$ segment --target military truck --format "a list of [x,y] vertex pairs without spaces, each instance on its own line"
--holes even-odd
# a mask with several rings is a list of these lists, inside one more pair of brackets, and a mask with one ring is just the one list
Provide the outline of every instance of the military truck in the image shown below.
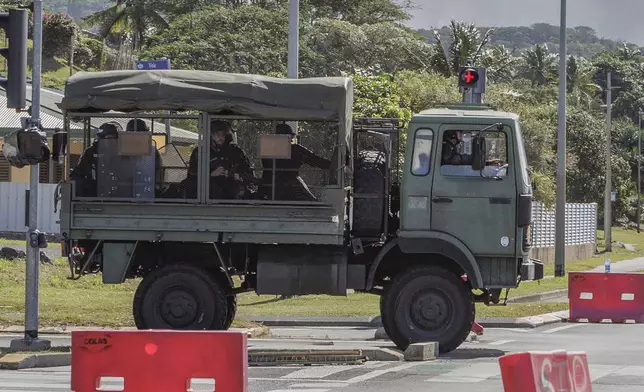
[[[475,303],[500,304],[503,289],[516,288],[520,281],[542,279],[543,264],[529,258],[532,191],[519,120],[516,114],[500,112],[481,104],[444,105],[415,114],[407,125],[396,119],[353,118],[353,86],[351,77],[327,77],[296,80],[206,71],[165,70],[80,72],[68,79],[60,106],[66,117],[65,159],[72,168],[80,164],[74,143],[94,150],[79,160],[93,163],[93,177],[87,186],[67,177],[59,186],[60,227],[74,280],[88,273],[101,273],[104,284],[121,284],[127,279],[142,278],[134,296],[133,315],[138,329],[228,329],[236,314],[236,295],[246,292],[281,296],[319,294],[345,297],[349,289],[379,295],[382,322],[389,337],[401,350],[416,342],[437,341],[442,353],[454,350],[466,339],[475,319]],[[313,153],[327,158],[329,166],[306,178],[316,183],[314,200],[277,200],[275,190],[280,187],[273,170],[272,181],[249,181],[249,195],[226,200],[212,198],[211,138],[213,119],[229,121],[254,170],[270,171],[292,157],[292,138],[274,132],[277,123],[289,123]],[[143,130],[119,129],[117,139],[101,137],[96,131],[102,122],[123,122],[135,118],[144,121]],[[194,131],[196,150],[166,139],[169,128],[172,135]],[[199,168],[189,176],[189,155]],[[84,132],[81,140],[72,140],[77,130]]]

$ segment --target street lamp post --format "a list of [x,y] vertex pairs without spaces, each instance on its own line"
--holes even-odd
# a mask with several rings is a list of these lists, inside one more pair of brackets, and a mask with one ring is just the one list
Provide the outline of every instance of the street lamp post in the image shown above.
[[560,44],[559,65],[559,94],[558,117],[557,156],[557,176],[555,238],[555,276],[561,277],[565,275],[565,219],[566,197],[566,97],[567,93],[566,84],[567,73],[566,50],[566,0],[561,0]]
[[637,162],[637,215],[636,213],[637,219],[637,232],[640,233],[640,224],[641,216],[640,218],[641,202],[641,132],[642,112],[638,110],[638,139]]

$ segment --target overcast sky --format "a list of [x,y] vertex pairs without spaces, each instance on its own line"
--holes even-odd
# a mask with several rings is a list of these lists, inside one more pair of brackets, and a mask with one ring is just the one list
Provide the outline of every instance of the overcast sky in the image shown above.
[[[560,16],[560,0],[412,0],[420,8],[412,11],[413,17],[411,25],[416,28],[428,28],[437,27],[448,24],[451,19],[470,22],[487,26],[524,26],[539,22],[545,22],[559,26]],[[644,46],[644,0],[568,0],[567,22],[569,27],[584,25],[594,28],[598,33],[602,37],[628,41]]]

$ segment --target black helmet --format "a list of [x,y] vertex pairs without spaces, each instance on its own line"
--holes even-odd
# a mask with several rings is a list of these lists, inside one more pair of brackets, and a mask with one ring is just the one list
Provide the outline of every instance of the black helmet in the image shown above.
[[97,134],[97,138],[101,139],[110,138],[114,138],[118,137],[118,132],[123,130],[119,123],[114,121],[110,121],[103,124],[99,127]]
[[132,119],[127,123],[126,127],[126,131],[129,132],[135,131],[142,132],[149,132],[149,128],[145,122],[141,119]]

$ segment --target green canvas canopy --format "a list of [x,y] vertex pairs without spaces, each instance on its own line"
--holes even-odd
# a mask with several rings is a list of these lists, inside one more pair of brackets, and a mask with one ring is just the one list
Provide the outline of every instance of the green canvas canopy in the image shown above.
[[209,71],[177,70],[160,70],[148,71],[126,70],[124,71],[80,72],[67,79],[64,97],[58,105],[61,109],[74,112],[96,112],[117,111],[124,112],[154,110],[192,110],[213,113],[231,112],[235,114],[259,119],[317,121],[338,121],[350,116],[353,102],[352,79],[344,77],[285,79],[257,75],[228,73]]

